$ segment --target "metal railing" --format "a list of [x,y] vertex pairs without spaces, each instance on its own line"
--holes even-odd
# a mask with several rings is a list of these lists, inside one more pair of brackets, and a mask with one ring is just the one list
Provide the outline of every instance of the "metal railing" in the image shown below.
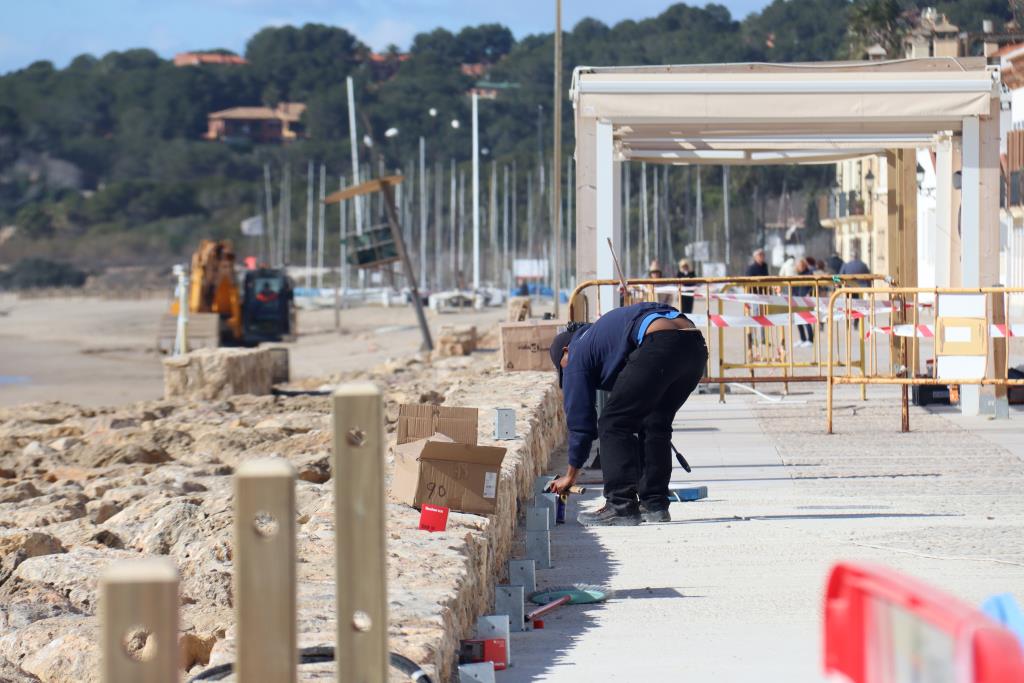
[[[1024,301],[1012,297],[1024,294],[1024,287],[945,288],[889,287],[883,288],[838,289],[830,295],[828,305],[828,348],[826,388],[826,429],[833,434],[834,386],[840,384],[861,385],[862,396],[868,385],[897,385],[901,387],[901,431],[909,431],[909,387],[930,386],[995,385],[999,396],[1012,386],[1024,386],[1024,380],[1010,379],[1011,339],[1024,336],[1024,322],[1012,322],[1012,314]],[[856,327],[860,328],[859,334],[868,339],[866,362],[859,377],[852,374],[848,359],[835,358],[832,336],[838,331],[850,339]],[[921,350],[930,350],[934,357],[926,362],[927,372],[920,373]],[[891,313],[890,325],[879,324],[879,311]],[[847,368],[846,375],[836,373],[836,368]],[[944,369],[940,369],[941,359],[947,359]],[[959,377],[954,370],[965,368]],[[965,372],[974,368],[981,371]]]
[[[821,333],[814,335],[811,359],[797,359],[794,350],[799,325],[810,327],[812,332],[823,325],[828,292],[854,289],[862,283],[886,281],[882,275],[859,275],[855,276],[794,276],[627,279],[625,293],[618,280],[589,280],[578,285],[569,300],[569,320],[588,321],[592,318],[587,294],[592,290],[594,306],[598,314],[605,309],[601,301],[611,296],[618,298],[617,306],[652,300],[670,304],[682,310],[685,296],[706,303],[706,312],[688,315],[703,330],[710,349],[704,384],[719,384],[720,399],[724,401],[726,384],[738,382],[755,383],[783,383],[787,392],[789,382],[826,382],[826,362]],[[727,331],[731,328],[743,334],[742,357],[730,359],[727,352]],[[848,345],[859,344],[860,354],[846,356],[849,370],[864,371],[864,338],[846,340]],[[743,307],[738,315],[726,313],[725,304]],[[746,371],[747,376],[727,374],[735,370]],[[805,374],[811,369],[817,374]]]

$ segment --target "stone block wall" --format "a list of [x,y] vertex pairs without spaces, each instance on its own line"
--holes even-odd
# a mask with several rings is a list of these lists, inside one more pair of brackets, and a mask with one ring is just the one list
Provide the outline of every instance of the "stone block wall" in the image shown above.
[[196,350],[184,355],[164,359],[164,399],[180,398],[203,400],[217,400],[240,394],[262,395],[271,393],[275,366],[274,354],[268,349],[217,348]]
[[[296,489],[298,626],[300,647],[335,644],[334,532],[330,400],[323,396],[227,396],[227,392],[260,390],[241,383],[242,359],[264,358],[260,351],[225,350],[195,353],[173,369],[181,386],[193,382],[217,400],[171,399],[102,410],[56,403],[0,410],[0,680],[21,683],[98,683],[97,580],[103,569],[113,561],[151,555],[167,556],[178,566],[182,599],[179,644],[187,677],[235,658],[232,572],[233,470],[250,458],[286,457],[300,471]],[[493,586],[501,580],[513,545],[518,504],[531,494],[531,484],[564,438],[564,415],[552,372],[502,373],[493,354],[475,354],[423,363],[413,358],[339,380],[367,379],[383,387],[389,447],[394,447],[397,404],[418,400],[480,408],[479,442],[508,448],[502,468],[495,515],[451,514],[446,532],[430,533],[418,529],[419,512],[393,500],[387,505],[389,647],[419,663],[439,682],[451,680],[460,639],[471,636],[477,616],[492,610]],[[516,409],[518,439],[498,442],[493,439],[494,407]],[[300,665],[298,681],[333,680],[333,662]],[[255,370],[269,374],[269,364]]]

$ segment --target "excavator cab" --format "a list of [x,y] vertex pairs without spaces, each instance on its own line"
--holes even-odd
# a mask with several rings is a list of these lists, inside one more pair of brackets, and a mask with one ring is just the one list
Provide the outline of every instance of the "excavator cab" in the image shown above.
[[242,305],[242,343],[247,346],[254,346],[263,342],[277,342],[291,340],[296,332],[293,286],[291,280],[283,270],[262,267],[247,271],[244,275]]

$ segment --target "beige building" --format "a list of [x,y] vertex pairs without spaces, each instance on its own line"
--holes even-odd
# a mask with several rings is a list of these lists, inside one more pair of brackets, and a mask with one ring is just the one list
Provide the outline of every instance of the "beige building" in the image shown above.
[[[857,253],[874,273],[890,273],[887,253],[888,243],[886,232],[888,225],[887,163],[885,156],[867,156],[862,158],[842,161],[836,164],[836,186],[829,197],[827,211],[822,211],[821,226],[835,230],[834,247],[845,262]],[[918,24],[904,39],[904,57],[912,59],[935,57],[959,57],[961,52],[960,29],[932,7],[922,11]],[[880,45],[868,49],[868,57],[876,61],[885,57],[884,50],[879,55]]]
[[202,136],[209,140],[220,140],[245,139],[259,143],[289,142],[305,136],[301,118],[306,110],[306,104],[283,102],[273,108],[265,106],[250,106],[236,107],[208,114],[208,131]]
[[887,192],[887,166],[885,157],[870,156],[842,161],[836,164],[836,185],[828,200],[827,211],[822,212],[821,226],[835,230],[834,242],[836,250],[845,262],[857,254],[875,274],[888,272],[886,232],[888,221]]
[[945,15],[938,13],[935,8],[927,8],[922,11],[919,23],[908,35],[904,40],[905,57],[910,58],[943,57],[961,57],[960,28],[950,23]]

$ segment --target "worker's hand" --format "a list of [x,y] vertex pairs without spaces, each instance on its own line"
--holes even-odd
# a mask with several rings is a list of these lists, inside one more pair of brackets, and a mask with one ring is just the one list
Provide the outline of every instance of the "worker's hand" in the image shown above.
[[570,466],[564,476],[557,478],[550,483],[547,490],[550,492],[558,494],[566,493],[571,486],[575,484],[577,477],[578,470]]

